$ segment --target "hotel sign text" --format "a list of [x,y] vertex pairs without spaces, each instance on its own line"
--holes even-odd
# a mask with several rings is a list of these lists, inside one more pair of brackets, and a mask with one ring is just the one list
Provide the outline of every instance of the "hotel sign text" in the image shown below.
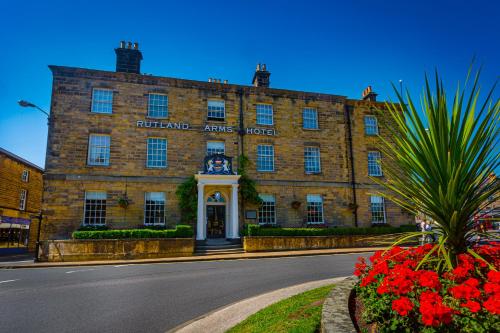
[[[179,122],[173,122],[151,121],[137,121],[136,126],[142,128],[158,128],[167,129],[186,130],[193,129],[189,123]],[[212,125],[205,125],[202,129],[203,131],[208,132],[230,133],[237,132],[237,128],[232,126]],[[249,127],[245,129],[245,133],[249,135],[277,136],[275,129],[259,128],[255,128]]]

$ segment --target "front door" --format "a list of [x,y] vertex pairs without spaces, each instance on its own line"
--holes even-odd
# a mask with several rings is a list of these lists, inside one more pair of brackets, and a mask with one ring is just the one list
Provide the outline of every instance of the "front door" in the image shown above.
[[225,238],[225,205],[207,205],[207,238]]

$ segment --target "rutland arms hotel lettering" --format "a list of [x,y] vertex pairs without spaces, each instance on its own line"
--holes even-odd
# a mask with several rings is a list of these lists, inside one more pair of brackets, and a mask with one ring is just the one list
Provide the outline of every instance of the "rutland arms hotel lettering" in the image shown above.
[[[188,130],[192,128],[189,123],[179,122],[172,122],[150,121],[137,121],[137,127],[142,128],[156,128],[169,129],[184,130]],[[235,127],[230,126],[212,125],[206,125],[201,129],[206,132],[215,132],[232,133],[236,131]],[[246,134],[254,135],[275,136],[277,132],[273,129],[257,128],[249,128],[244,129]]]

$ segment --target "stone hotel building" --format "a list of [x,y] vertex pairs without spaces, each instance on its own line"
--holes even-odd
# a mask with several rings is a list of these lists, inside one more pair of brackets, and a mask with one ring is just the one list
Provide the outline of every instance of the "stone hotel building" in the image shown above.
[[[239,238],[244,223],[276,224],[287,227],[324,226],[367,226],[386,223],[396,225],[409,223],[413,218],[391,202],[375,194],[379,187],[369,177],[384,177],[384,171],[378,161],[384,158],[379,150],[380,140],[377,135],[388,135],[373,112],[375,107],[383,108],[385,104],[376,102],[376,94],[367,87],[361,100],[349,99],[344,96],[270,88],[270,73],[265,65],[258,65],[253,75],[252,85],[238,85],[215,79],[206,82],[141,74],[142,53],[136,44],[122,42],[116,50],[116,71],[108,71],[59,66],[49,66],[53,74],[51,112],[44,184],[44,211],[46,215],[42,239],[67,239],[80,225],[106,225],[113,229],[152,226],[173,227],[181,221],[181,215],[176,190],[182,182],[195,174],[198,186],[197,219],[192,221],[198,241],[214,237]],[[236,173],[238,156],[243,154],[251,161],[246,174],[254,180],[263,203],[259,206],[242,202]]]

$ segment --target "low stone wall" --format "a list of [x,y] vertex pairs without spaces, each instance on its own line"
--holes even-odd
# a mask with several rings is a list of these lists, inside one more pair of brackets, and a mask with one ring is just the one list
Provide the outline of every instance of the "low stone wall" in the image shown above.
[[398,234],[372,235],[344,235],[322,236],[258,236],[244,237],[243,241],[244,251],[249,252],[269,251],[292,250],[318,249],[339,248],[350,248],[384,246],[390,245],[405,234]]
[[53,262],[72,261],[103,260],[138,259],[148,259],[168,257],[193,256],[195,242],[193,238],[164,238],[162,239],[105,239],[99,240],[95,239],[89,240],[56,240],[42,241],[40,247],[40,260]]
[[349,277],[342,281],[336,284],[325,301],[322,308],[321,325],[321,333],[355,333],[356,331],[349,312],[349,296],[358,278],[354,277]]

